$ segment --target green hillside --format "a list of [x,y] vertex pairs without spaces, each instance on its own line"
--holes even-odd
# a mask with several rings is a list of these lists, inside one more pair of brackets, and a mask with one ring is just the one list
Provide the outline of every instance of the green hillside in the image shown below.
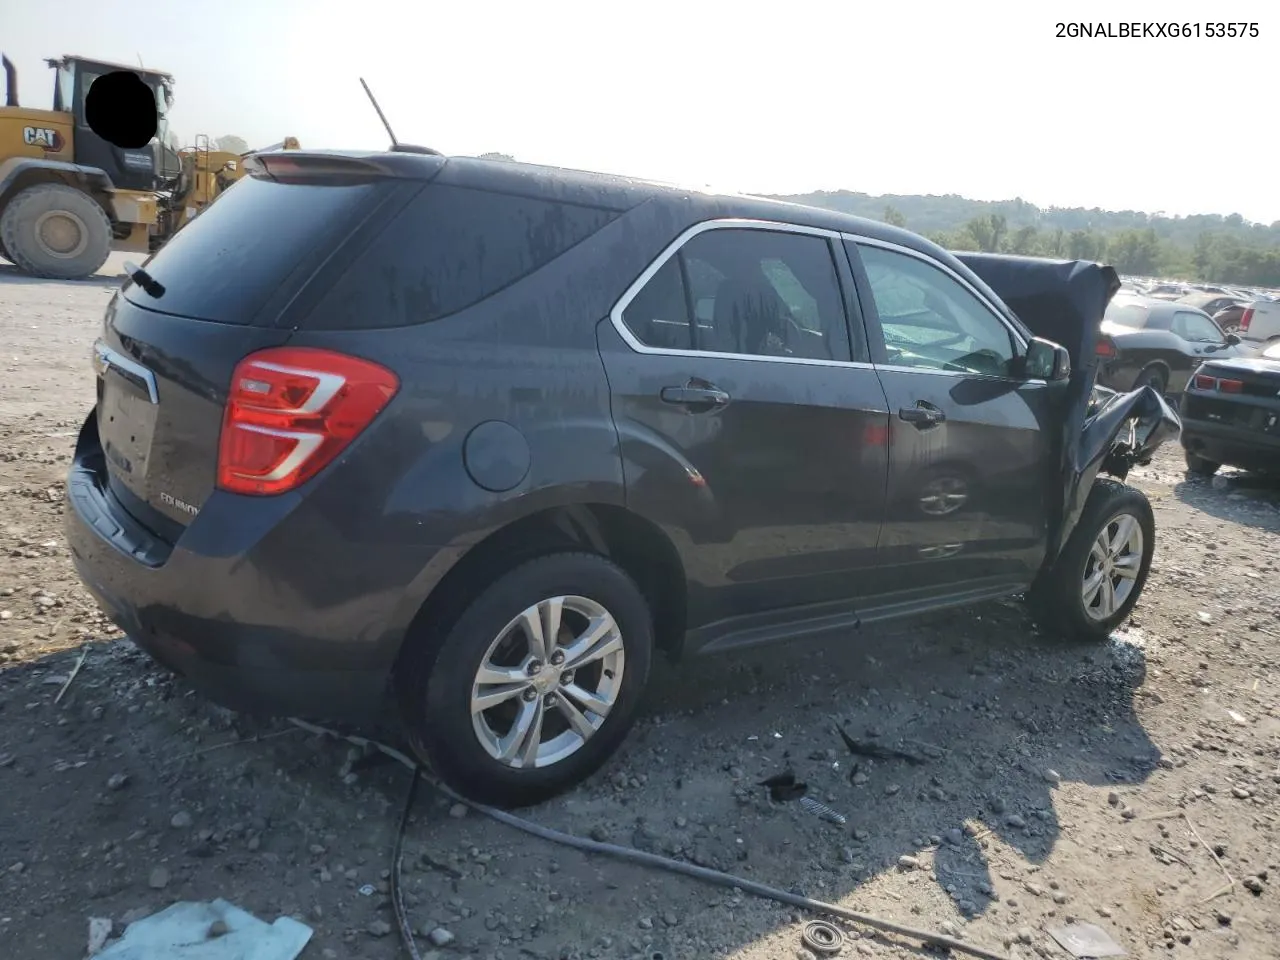
[[848,191],[822,192],[774,197],[781,200],[827,208],[867,218],[893,223],[927,236],[950,249],[1105,260],[1123,273],[1280,288],[1280,220],[1268,226],[1246,222],[1239,214],[1172,217],[1140,212],[1077,208],[1040,208],[1021,199],[991,202],[970,200],[959,196],[873,195]]

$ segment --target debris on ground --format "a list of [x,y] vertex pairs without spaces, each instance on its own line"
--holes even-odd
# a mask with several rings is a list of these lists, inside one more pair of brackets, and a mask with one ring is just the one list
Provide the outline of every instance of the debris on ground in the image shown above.
[[1102,958],[1126,956],[1126,951],[1116,943],[1106,931],[1093,924],[1082,922],[1078,922],[1052,928],[1048,931],[1051,937],[1076,958],[1090,958],[1090,960],[1102,960]]
[[269,925],[223,899],[217,899],[210,902],[179,902],[157,913],[129,924],[122,938],[97,954],[94,960],[273,960],[295,960],[313,935],[311,928],[289,917],[281,917]]

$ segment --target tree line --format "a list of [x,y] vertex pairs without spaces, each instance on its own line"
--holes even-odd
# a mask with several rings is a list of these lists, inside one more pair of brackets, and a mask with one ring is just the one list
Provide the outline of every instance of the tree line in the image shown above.
[[844,191],[779,197],[789,201],[829,208],[911,229],[950,249],[1110,262],[1120,273],[1280,288],[1280,220],[1268,226],[1245,221],[1239,214],[1178,217],[1136,212],[1075,208],[1039,208],[1021,199],[995,203],[969,200],[955,196],[934,197],[914,196],[877,197]]

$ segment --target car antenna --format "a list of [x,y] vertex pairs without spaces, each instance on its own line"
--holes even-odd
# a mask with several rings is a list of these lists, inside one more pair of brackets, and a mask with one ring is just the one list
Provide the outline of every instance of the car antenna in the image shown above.
[[440,152],[431,148],[409,144],[399,143],[385,115],[366,81],[361,76],[359,80],[366,94],[371,102],[391,140],[391,151],[430,155],[440,155]]

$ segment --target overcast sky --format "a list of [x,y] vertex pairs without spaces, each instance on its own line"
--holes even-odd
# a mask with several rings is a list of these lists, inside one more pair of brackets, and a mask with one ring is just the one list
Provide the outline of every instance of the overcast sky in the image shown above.
[[[400,138],[454,153],[506,152],[525,160],[757,193],[847,189],[872,193],[951,193],[988,200],[1022,197],[1036,204],[1187,213],[1232,213],[1267,223],[1280,219],[1280,119],[1274,103],[1280,84],[1280,14],[1265,0],[1042,4],[869,2],[789,0],[761,6],[727,0],[443,3],[384,0],[223,0],[213,5],[125,0],[0,0],[0,43],[19,68],[23,105],[50,106],[53,76],[42,59],[71,52],[165,69],[177,76],[173,125],[186,143],[198,133],[240,135],[257,148],[295,134],[305,147],[381,147],[387,139],[358,82],[366,77]],[[1196,21],[1217,16],[1259,22],[1261,37],[1239,39],[1055,39],[1057,20]]]

